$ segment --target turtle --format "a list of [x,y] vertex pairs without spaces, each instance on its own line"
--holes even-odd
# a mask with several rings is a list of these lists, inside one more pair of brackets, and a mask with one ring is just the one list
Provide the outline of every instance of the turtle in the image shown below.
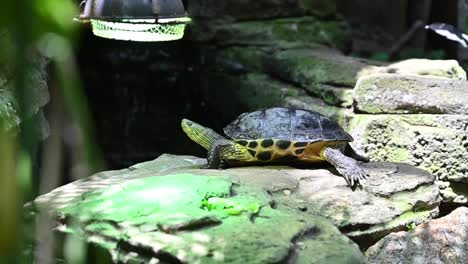
[[348,143],[354,141],[351,135],[346,132],[332,119],[317,112],[294,108],[272,107],[242,114],[224,128],[225,137],[211,129],[187,119],[182,119],[181,126],[188,137],[200,145],[208,151],[206,167],[210,169],[221,169],[230,166],[241,166],[251,164],[297,162],[303,163],[328,162],[344,177],[348,184],[352,186],[367,178],[368,174],[361,161],[368,161],[368,159],[357,154]]

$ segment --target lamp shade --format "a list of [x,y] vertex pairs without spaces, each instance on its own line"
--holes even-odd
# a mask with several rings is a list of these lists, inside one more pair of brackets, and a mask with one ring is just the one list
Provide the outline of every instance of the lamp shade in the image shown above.
[[80,16],[80,20],[85,20],[96,19],[110,21],[120,21],[123,19],[144,19],[171,18],[186,17],[187,15],[181,0],[88,0],[84,2],[84,9]]
[[186,12],[183,3],[179,0],[86,0],[81,3],[82,12],[78,20],[82,22],[91,22],[94,35],[105,38],[135,41],[167,41],[179,39],[183,37],[186,24],[191,21]]

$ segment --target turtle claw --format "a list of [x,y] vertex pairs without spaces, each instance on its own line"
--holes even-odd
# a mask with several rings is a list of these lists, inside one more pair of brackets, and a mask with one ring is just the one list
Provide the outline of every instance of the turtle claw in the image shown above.
[[350,186],[360,185],[362,181],[366,180],[369,176],[367,171],[359,162],[355,161],[352,165],[348,163],[346,167],[338,167],[336,168],[340,174],[344,177],[349,187]]

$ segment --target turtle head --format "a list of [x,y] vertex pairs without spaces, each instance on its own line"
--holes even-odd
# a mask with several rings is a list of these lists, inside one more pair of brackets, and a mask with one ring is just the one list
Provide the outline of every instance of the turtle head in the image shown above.
[[191,139],[206,149],[209,150],[212,144],[218,140],[224,139],[224,137],[220,135],[213,130],[209,128],[203,126],[197,123],[187,119],[182,119],[181,126],[183,130],[188,136]]

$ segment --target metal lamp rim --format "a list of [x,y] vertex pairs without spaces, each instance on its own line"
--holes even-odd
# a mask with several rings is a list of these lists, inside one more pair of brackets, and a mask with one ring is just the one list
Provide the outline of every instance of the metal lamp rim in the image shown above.
[[[84,16],[75,17],[74,20],[80,22],[86,23],[92,20],[98,20],[110,22],[121,22],[122,24],[122,20],[135,20],[137,21],[133,22],[130,23],[139,24],[139,23],[144,24],[148,22],[137,22],[140,20],[155,20],[154,24],[190,24],[191,20],[187,13],[186,15],[185,15],[171,16],[145,16],[141,17],[127,16],[88,16],[84,17]],[[185,21],[176,21],[162,22],[158,22],[159,20],[172,19],[179,19],[182,18],[189,18]]]

